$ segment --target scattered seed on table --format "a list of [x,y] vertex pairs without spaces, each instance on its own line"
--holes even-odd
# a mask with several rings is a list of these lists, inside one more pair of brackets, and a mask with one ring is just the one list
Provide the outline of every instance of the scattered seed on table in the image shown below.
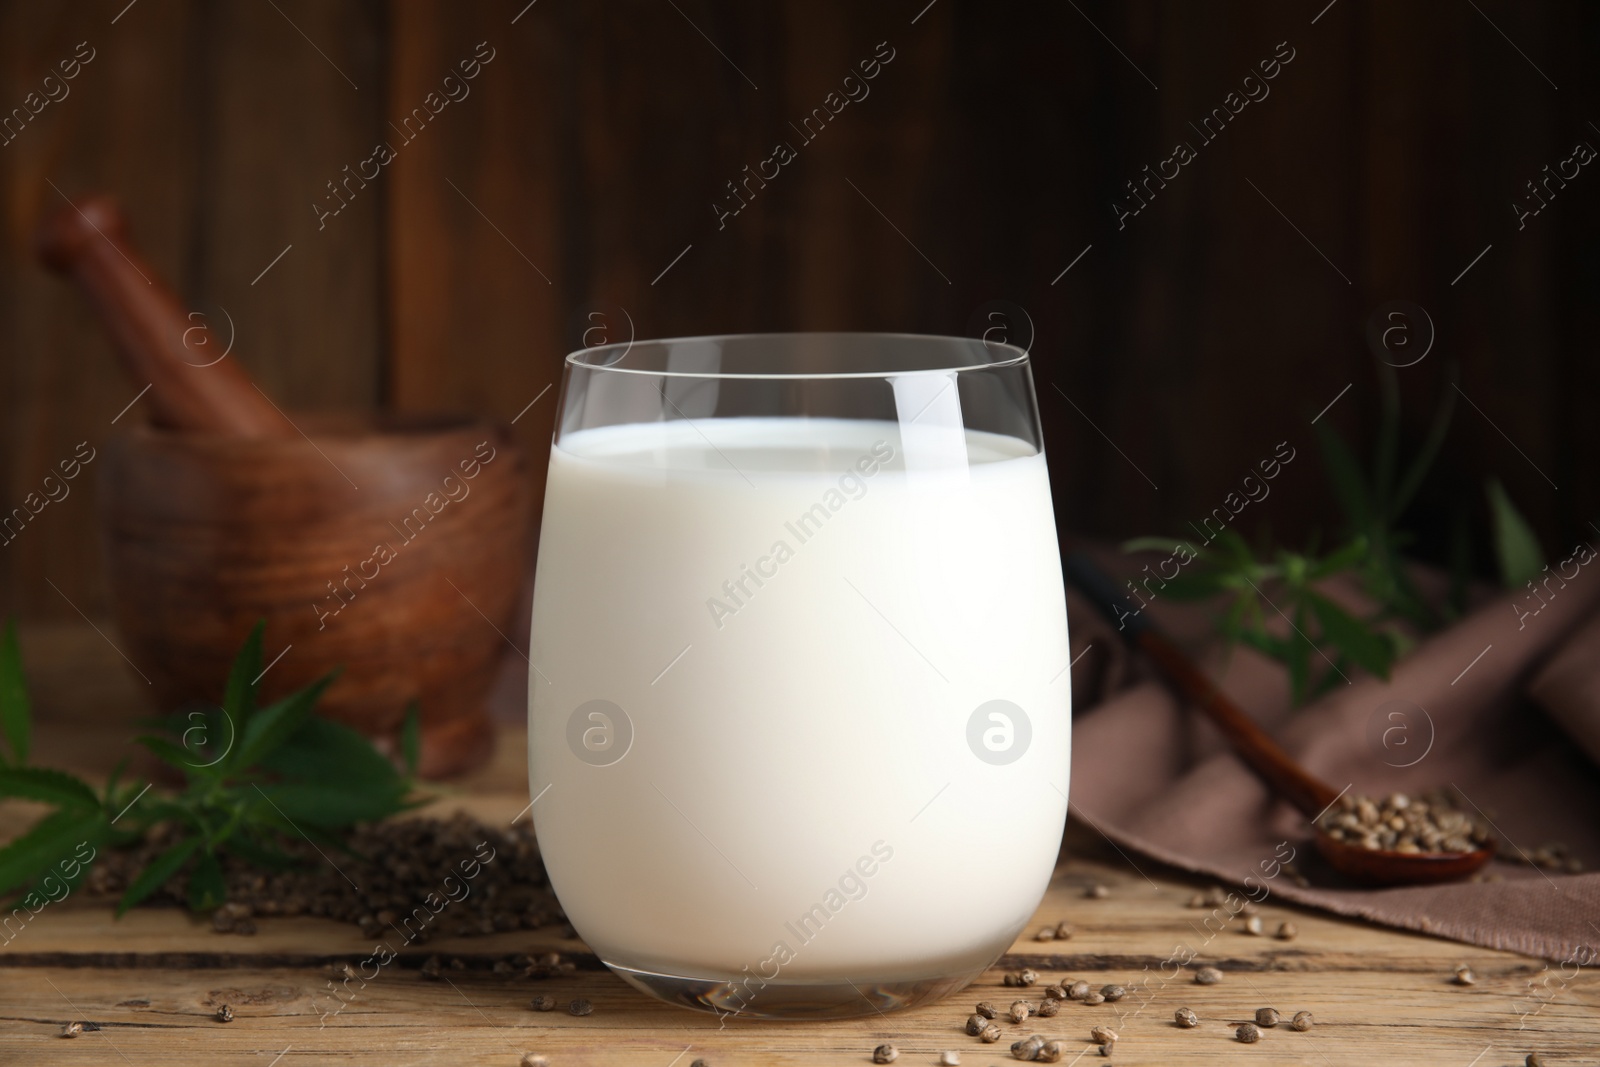
[[985,1001],[981,1001],[976,1004],[975,1010],[976,1014],[981,1016],[986,1019],[995,1019],[999,1013],[992,1003]]
[[1194,980],[1197,984],[1206,985],[1212,985],[1217,983],[1222,979],[1223,975],[1219,969],[1213,966],[1207,966],[1199,969],[1195,974]]
[[234,1018],[234,1012],[230,1005],[224,1004],[219,1007],[215,1013],[216,1020],[223,1023],[231,1022]]
[[1043,1043],[1034,1056],[1034,1061],[1052,1063],[1059,1062],[1065,1054],[1066,1048],[1060,1040],[1054,1040]]
[[1290,1024],[1291,1029],[1301,1032],[1310,1030],[1314,1024],[1314,1018],[1311,1012],[1305,1011],[1300,1011],[1295,1014]]
[[1037,983],[1039,976],[1037,972],[1030,968],[1024,968],[1018,975],[1018,984],[1027,987],[1031,987]]
[[1260,916],[1252,916],[1247,919],[1244,929],[1246,933],[1257,936],[1261,936],[1264,932],[1263,924]]
[[521,1067],[548,1067],[548,1059],[545,1055],[529,1052],[524,1054],[520,1061]]
[[873,1062],[877,1064],[886,1064],[894,1062],[898,1057],[899,1051],[895,1045],[888,1043],[875,1047],[873,1054]]
[[1525,1067],[1543,1067],[1543,1061],[1537,1052],[1529,1052],[1525,1058]]
[[535,1011],[544,1012],[552,1011],[556,1006],[557,1003],[554,997],[547,995],[540,995],[531,999],[530,1004],[530,1008]]
[[1124,998],[1126,995],[1126,988],[1117,984],[1108,984],[1100,990],[1106,1001],[1114,1002]]
[[83,1023],[78,1021],[71,1021],[62,1025],[60,1032],[61,1038],[76,1038],[83,1032],[84,1028]]
[[1037,931],[1034,937],[1034,941],[1045,942],[1052,941],[1056,938],[1055,927],[1045,927]]
[[704,1058],[697,1058],[691,1063],[690,1067],[711,1067],[710,1062]]
[[1099,1044],[1114,1044],[1119,1038],[1117,1032],[1106,1026],[1100,1025],[1092,1028],[1090,1032],[1090,1039]]
[[1074,981],[1071,986],[1067,988],[1068,999],[1077,1000],[1082,1000],[1088,995],[1090,988],[1087,982],[1082,980]]
[[1014,1042],[1011,1047],[1012,1056],[1017,1059],[1031,1061],[1036,1060],[1045,1043],[1041,1035],[1034,1035],[1028,1038]]
[[1254,1017],[1256,1023],[1260,1026],[1269,1028],[1276,1027],[1280,1021],[1280,1016],[1276,1009],[1269,1007],[1261,1007],[1256,1010]]
[[1085,889],[1085,897],[1092,899],[1104,899],[1110,896],[1109,888],[1103,884],[1096,884],[1090,886]]
[[1188,899],[1186,907],[1198,909],[1206,906],[1206,898],[1203,894],[1195,893]]
[[1008,1014],[1011,1020],[1015,1023],[1020,1023],[1026,1019],[1032,1012],[1032,1006],[1026,1001],[1019,1000],[1012,1003],[1008,1010]]
[[1057,1001],[1069,999],[1068,993],[1065,987],[1060,985],[1047,986],[1043,991],[1043,996],[1045,1000],[1053,1000]]
[[1035,1015],[1041,1017],[1053,1017],[1059,1013],[1062,1001],[1055,999],[1044,999],[1036,1007],[1034,1011]]
[[420,969],[420,973],[423,978],[431,980],[438,980],[442,973],[442,964],[439,956],[432,954],[423,964]]
[[1476,980],[1475,974],[1467,964],[1463,963],[1457,965],[1454,972],[1454,983],[1463,986],[1475,984]]
[[1071,939],[1076,931],[1070,922],[1062,921],[1057,924],[1054,933],[1055,938],[1059,940]]
[[593,1009],[593,1005],[588,999],[578,998],[571,1001],[568,1007],[569,1014],[576,1016],[586,1016],[592,1013]]
[[985,1028],[988,1024],[987,1018],[981,1014],[973,1013],[967,1020],[965,1026],[965,1032],[970,1036],[976,1036],[982,1033]]
[[1254,1023],[1246,1022],[1236,1029],[1236,1039],[1244,1043],[1254,1043],[1259,1041],[1261,1037],[1261,1029]]
[[981,1041],[985,1043],[994,1043],[998,1041],[1002,1035],[1001,1026],[991,1021],[978,1035]]
[[1182,1028],[1196,1028],[1199,1024],[1199,1019],[1195,1012],[1185,1006],[1176,1010],[1174,1014],[1175,1023]]
[[1091,1005],[1098,1005],[1106,1002],[1106,997],[1101,993],[1097,991],[1091,991],[1082,998],[1083,1003]]
[[1276,938],[1282,940],[1291,940],[1298,936],[1298,928],[1293,922],[1281,922],[1276,932]]
[[955,1067],[960,1064],[960,1055],[958,1051],[952,1050],[944,1050],[940,1054],[937,1060],[938,1067]]

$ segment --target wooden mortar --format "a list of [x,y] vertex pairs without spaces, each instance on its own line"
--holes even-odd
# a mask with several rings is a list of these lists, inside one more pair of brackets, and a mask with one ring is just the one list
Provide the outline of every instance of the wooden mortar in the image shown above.
[[108,445],[101,473],[101,510],[114,612],[128,658],[149,678],[165,710],[219,699],[232,660],[257,619],[266,619],[262,698],[276,699],[340,666],[343,672],[320,703],[320,711],[392,747],[409,701],[419,702],[422,727],[422,774],[432,777],[461,773],[488,760],[493,736],[485,702],[522,597],[529,545],[531,500],[527,462],[505,428],[473,419],[288,419],[230,359],[208,366],[194,356],[194,324],[127,243],[115,204],[97,198],[74,205],[44,223],[38,241],[41,259],[81,283],[140,385],[149,382],[154,426],[133,428]]

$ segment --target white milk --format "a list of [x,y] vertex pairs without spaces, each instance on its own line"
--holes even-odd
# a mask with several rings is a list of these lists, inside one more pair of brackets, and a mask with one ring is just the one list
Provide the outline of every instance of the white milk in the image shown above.
[[[555,889],[577,931],[607,963],[679,976],[725,979],[745,973],[776,981],[913,978],[982,968],[1006,948],[1039,903],[1055,861],[1065,816],[1070,740],[1067,624],[1045,459],[1018,439],[958,430],[969,462],[915,444],[909,472],[900,428],[892,422],[778,418],[680,420],[569,433],[551,455],[533,610],[530,771],[536,829]],[[567,740],[574,709],[594,699],[621,707],[633,731],[626,753],[605,767],[580,760]],[[980,705],[999,698],[1023,708],[1032,738],[1015,763],[991,766],[968,745],[969,720]],[[607,720],[585,718],[596,744],[605,744]]]

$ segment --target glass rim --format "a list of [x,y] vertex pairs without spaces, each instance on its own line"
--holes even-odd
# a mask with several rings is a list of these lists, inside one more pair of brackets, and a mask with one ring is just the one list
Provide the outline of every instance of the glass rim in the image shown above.
[[[578,349],[565,356],[564,365],[587,370],[665,378],[775,380],[854,380],[898,378],[913,375],[948,374],[1025,366],[1029,361],[1029,350],[1007,343],[953,335],[868,331],[778,331],[699,335],[632,340]],[[740,340],[765,340],[826,339],[846,338],[859,340],[892,339],[922,342],[940,342],[974,346],[991,355],[997,350],[1005,352],[1005,357],[979,363],[934,366],[909,370],[888,370],[794,372],[658,370],[618,366],[617,362],[636,346],[660,346],[701,342],[722,342]],[[597,354],[619,352],[610,364],[592,360]]]

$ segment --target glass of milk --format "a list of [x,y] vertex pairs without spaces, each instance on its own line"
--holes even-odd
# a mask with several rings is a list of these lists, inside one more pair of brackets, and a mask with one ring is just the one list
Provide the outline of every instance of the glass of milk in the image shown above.
[[567,357],[547,483],[532,616],[530,711],[531,812],[551,881],[574,928],[614,972],[653,996],[730,1017],[821,1018],[873,1014],[960,990],[1006,951],[1038,906],[1056,861],[1067,808],[1070,741],[1067,620],[1052,503],[1027,353],[1006,345],[962,338],[861,334],[783,334],[662,340],[586,349]]

